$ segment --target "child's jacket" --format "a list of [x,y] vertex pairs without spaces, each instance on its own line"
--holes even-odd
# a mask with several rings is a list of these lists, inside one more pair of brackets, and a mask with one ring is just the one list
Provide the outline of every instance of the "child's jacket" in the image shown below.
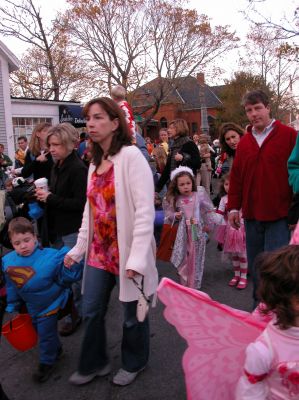
[[45,315],[52,311],[64,307],[68,299],[70,292],[70,284],[81,279],[82,275],[82,264],[75,264],[68,270],[63,264],[64,257],[70,249],[65,247],[59,250],[48,248],[40,249],[38,246],[33,253],[29,256],[24,257],[19,255],[14,251],[3,257],[3,269],[6,277],[7,295],[7,312],[13,312],[18,311],[21,305],[25,302],[29,313],[32,317],[37,317]]

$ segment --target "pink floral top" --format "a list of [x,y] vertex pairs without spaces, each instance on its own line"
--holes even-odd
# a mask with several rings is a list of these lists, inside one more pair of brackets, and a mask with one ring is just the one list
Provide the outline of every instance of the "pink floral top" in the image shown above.
[[107,171],[100,175],[95,172],[93,172],[90,183],[87,190],[87,196],[90,203],[94,222],[94,232],[88,259],[87,261],[88,265],[105,270],[116,275],[119,275],[119,254],[117,238],[116,215],[114,177],[114,169],[112,165]]

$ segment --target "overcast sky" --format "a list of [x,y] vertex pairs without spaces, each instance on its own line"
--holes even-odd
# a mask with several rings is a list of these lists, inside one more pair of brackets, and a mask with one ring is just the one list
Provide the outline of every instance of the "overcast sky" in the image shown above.
[[[248,9],[249,1],[245,0],[189,0],[189,8],[195,8],[201,14],[206,14],[211,20],[211,25],[230,25],[232,30],[236,31],[238,37],[245,39],[249,23],[241,12]],[[267,0],[263,1],[259,0],[258,9],[262,15],[269,17],[278,22],[285,16],[289,18],[293,14],[295,9],[299,4],[299,0]],[[53,18],[57,10],[62,10],[67,6],[65,0],[35,0],[35,2],[40,4],[44,18]],[[24,50],[24,45],[18,41],[2,37],[1,39],[19,58]],[[235,56],[228,57],[222,64],[225,68],[226,72],[222,78],[230,78],[236,69]]]

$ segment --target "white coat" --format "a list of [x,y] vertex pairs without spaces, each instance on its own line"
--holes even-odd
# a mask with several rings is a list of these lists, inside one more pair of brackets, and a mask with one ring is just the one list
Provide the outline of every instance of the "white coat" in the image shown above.
[[[126,277],[126,269],[132,269],[144,276],[144,293],[149,296],[155,292],[158,282],[158,276],[155,257],[156,251],[153,233],[154,215],[154,186],[152,173],[146,160],[138,148],[134,146],[125,146],[116,155],[107,157],[114,165],[116,215],[117,227],[117,234],[119,253],[119,299],[124,302],[137,300],[140,293],[132,281]],[[76,246],[68,254],[74,261],[80,261],[85,254],[87,258],[93,234],[93,216],[87,199]],[[95,169],[95,165],[91,163],[88,175],[88,185]],[[83,292],[87,289],[84,285],[84,273],[83,276]]]

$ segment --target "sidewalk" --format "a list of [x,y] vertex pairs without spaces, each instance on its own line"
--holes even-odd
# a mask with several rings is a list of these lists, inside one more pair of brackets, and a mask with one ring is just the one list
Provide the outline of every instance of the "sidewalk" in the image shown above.
[[[131,385],[121,388],[110,384],[111,377],[97,378],[91,383],[82,387],[74,387],[68,383],[69,376],[75,371],[83,330],[83,326],[73,335],[62,339],[64,350],[64,355],[54,375],[44,384],[35,384],[32,380],[31,375],[38,362],[37,348],[25,353],[20,353],[10,347],[6,340],[2,339],[0,358],[0,380],[10,400],[186,400],[184,378],[181,363],[182,356],[186,346],[173,327],[166,322],[163,316],[163,303],[158,302],[157,307],[151,310],[150,315],[151,337],[151,353],[149,365]],[[221,262],[221,253],[216,250],[216,243],[212,241],[207,246],[206,262],[202,290],[208,293],[214,299],[234,307],[249,311],[252,303],[251,294],[251,285],[245,290],[239,291],[227,285],[232,273],[231,265]],[[109,308],[107,322],[108,344],[113,372],[117,371],[120,366],[120,352],[122,325],[121,306],[117,299],[117,293],[114,289]],[[170,264],[158,262],[159,276],[165,276],[177,281],[176,271]]]

